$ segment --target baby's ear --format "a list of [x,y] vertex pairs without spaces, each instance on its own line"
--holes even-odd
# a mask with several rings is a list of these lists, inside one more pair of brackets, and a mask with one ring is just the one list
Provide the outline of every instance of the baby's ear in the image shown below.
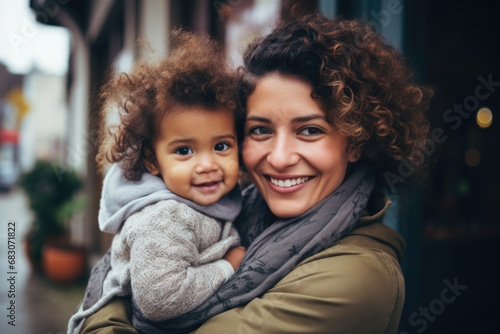
[[151,149],[146,149],[145,151],[144,164],[149,173],[153,175],[160,175],[160,170],[153,152]]

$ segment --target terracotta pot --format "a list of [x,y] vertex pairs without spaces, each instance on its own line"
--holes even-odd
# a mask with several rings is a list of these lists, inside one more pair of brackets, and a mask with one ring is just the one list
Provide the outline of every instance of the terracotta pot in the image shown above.
[[82,248],[70,246],[51,245],[49,244],[44,246],[43,253],[43,268],[46,275],[51,279],[59,283],[69,283],[74,282],[82,278],[86,271],[86,259],[87,261],[86,251]]

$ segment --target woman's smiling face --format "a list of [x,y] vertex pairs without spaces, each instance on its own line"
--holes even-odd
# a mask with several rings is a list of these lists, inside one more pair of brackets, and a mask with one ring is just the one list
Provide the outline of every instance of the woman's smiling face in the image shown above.
[[348,163],[357,161],[357,152],[347,151],[346,138],[338,133],[326,119],[325,113],[312,96],[312,85],[293,77],[272,74],[259,79],[254,91],[247,100],[247,111],[245,127],[245,139],[243,145],[243,157],[244,163],[252,179],[271,210],[277,216],[283,218],[294,217],[304,213],[331,193],[344,181]]

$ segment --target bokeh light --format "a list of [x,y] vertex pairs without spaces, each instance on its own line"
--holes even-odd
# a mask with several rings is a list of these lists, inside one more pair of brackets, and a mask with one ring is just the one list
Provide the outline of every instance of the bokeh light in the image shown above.
[[476,121],[479,127],[483,128],[487,128],[491,126],[493,117],[491,110],[489,108],[483,107],[478,110],[476,117]]
[[475,148],[468,148],[465,154],[465,161],[467,165],[471,167],[475,167],[478,165],[479,165],[481,159],[481,155],[479,151]]

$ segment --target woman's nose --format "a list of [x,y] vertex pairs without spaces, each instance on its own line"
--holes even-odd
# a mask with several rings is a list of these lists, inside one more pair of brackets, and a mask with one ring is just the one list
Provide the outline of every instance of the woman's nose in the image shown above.
[[278,170],[287,168],[294,165],[298,163],[300,159],[296,146],[293,139],[288,136],[278,135],[274,137],[272,144],[269,147],[270,150],[267,156],[267,162],[274,168]]
[[204,154],[199,157],[198,162],[195,168],[195,172],[198,173],[208,173],[219,170],[219,166],[216,161],[214,157],[210,154]]

